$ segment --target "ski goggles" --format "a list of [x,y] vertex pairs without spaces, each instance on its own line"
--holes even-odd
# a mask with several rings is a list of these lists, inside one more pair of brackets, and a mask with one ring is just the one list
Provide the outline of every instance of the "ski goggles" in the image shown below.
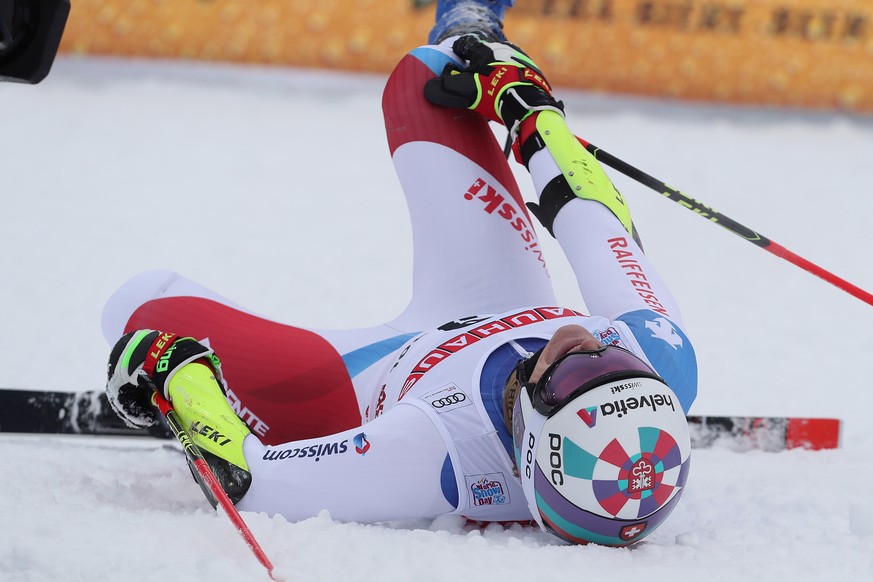
[[630,378],[652,378],[664,382],[645,362],[627,350],[617,346],[609,345],[596,350],[571,352],[563,356],[551,364],[536,383],[527,382],[527,367],[520,365],[516,368],[516,381],[526,389],[532,405],[539,413],[547,417],[553,416],[567,404],[579,396],[595,388],[604,384]]

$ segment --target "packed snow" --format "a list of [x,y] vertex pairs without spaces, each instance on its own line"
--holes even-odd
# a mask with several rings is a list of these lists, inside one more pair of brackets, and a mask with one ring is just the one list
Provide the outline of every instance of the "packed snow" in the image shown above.
[[[126,279],[147,269],[170,268],[265,316],[287,323],[321,328],[370,326],[394,317],[411,297],[411,233],[382,130],[380,98],[385,77],[219,65],[60,57],[43,85],[0,85],[2,132],[0,143],[0,387],[72,390],[102,388],[108,346],[99,331],[103,302]],[[837,417],[844,421],[841,448],[831,451],[735,452],[722,448],[696,451],[686,494],[663,528],[630,549],[559,546],[533,528],[490,526],[480,531],[450,517],[419,523],[365,525],[334,522],[327,512],[299,524],[250,512],[243,515],[276,568],[276,577],[288,580],[519,580],[575,578],[598,580],[873,580],[873,436],[870,431],[873,385],[867,371],[873,339],[873,307],[611,171],[630,204],[647,251],[677,296],[700,362],[700,394],[692,413]],[[558,88],[572,126],[581,136],[859,286],[873,291],[871,213],[873,202],[873,120],[837,114],[733,108],[613,97]],[[227,520],[208,506],[177,449],[157,440],[5,435],[0,435],[0,579],[13,581],[178,580],[266,580],[268,576]],[[541,231],[558,297],[568,306],[585,309],[556,244]],[[529,199],[532,190],[521,170],[518,178]]]

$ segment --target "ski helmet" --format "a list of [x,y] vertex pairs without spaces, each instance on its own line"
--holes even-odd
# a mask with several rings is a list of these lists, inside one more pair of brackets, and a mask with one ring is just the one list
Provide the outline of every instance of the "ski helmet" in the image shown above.
[[647,364],[626,349],[610,345],[596,350],[571,352],[551,364],[535,384],[526,382],[527,367],[521,362],[514,373],[519,388],[512,415],[512,428],[515,459],[530,511],[541,528],[567,542],[623,546],[639,540],[656,529],[672,511],[681,496],[690,466],[690,438],[684,412],[675,394]]

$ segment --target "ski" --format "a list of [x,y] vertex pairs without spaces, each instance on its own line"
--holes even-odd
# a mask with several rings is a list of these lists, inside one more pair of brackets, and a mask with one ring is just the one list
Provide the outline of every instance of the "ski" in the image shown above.
[[[99,390],[72,392],[7,389],[0,389],[0,433],[70,434],[172,438],[172,432],[162,423],[145,430],[131,429],[124,424],[113,411],[104,392]],[[738,451],[754,450],[777,451],[799,448],[814,450],[838,448],[841,424],[839,419],[817,418],[729,416],[688,416],[692,447],[698,449],[720,447]]]
[[146,430],[128,428],[112,409],[104,392],[96,390],[75,392],[8,389],[0,389],[0,433],[74,434],[110,436],[128,436],[169,438],[173,436],[169,428],[160,423]]
[[841,423],[839,419],[823,418],[761,417],[730,416],[688,416],[692,448],[705,448],[722,447],[737,451],[744,451],[754,449],[773,452],[789,449],[801,448],[811,450],[834,449],[839,446]]

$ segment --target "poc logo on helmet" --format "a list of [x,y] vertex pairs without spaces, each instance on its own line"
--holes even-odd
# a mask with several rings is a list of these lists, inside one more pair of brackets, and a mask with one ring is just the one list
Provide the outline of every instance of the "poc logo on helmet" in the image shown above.
[[549,457],[549,463],[551,467],[551,480],[554,485],[564,485],[564,475],[562,469],[562,438],[559,434],[549,433],[549,446],[550,450]]
[[527,478],[532,478],[532,471],[531,466],[534,461],[534,452],[536,448],[536,439],[533,433],[531,431],[528,435],[528,439],[525,456],[525,466],[524,471]]

